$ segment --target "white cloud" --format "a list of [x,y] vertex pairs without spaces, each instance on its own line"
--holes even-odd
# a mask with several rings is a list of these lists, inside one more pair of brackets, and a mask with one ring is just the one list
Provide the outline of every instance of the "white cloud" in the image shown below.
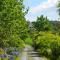
[[52,7],[56,5],[57,1],[58,0],[47,0],[47,1],[40,4],[39,5],[32,8],[31,8],[29,12],[33,13],[37,13],[43,11],[45,9],[51,8]]

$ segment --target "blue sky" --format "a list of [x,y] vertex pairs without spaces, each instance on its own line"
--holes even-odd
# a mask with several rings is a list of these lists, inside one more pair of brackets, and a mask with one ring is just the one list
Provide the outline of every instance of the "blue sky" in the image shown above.
[[29,7],[29,11],[27,15],[25,16],[27,20],[31,21],[35,21],[37,17],[38,16],[42,15],[46,16],[51,20],[58,20],[58,15],[56,6],[57,2],[57,0],[24,0],[24,2],[25,8]]

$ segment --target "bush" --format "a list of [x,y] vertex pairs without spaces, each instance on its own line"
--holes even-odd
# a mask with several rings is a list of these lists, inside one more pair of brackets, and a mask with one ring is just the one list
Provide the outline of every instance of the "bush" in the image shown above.
[[6,52],[8,55],[12,54],[10,53],[14,51],[14,48],[7,48]]
[[60,60],[60,56],[59,56],[57,60]]
[[35,49],[39,52],[41,56],[45,56],[51,60],[57,60],[58,56],[59,58],[60,52],[60,37],[57,35],[55,35],[49,32],[40,32],[37,34],[35,34],[35,35],[34,39],[35,37],[34,41],[34,45]]
[[4,51],[1,47],[0,50],[0,55],[4,54]]
[[25,43],[29,45],[32,45],[32,40],[29,36],[27,39],[26,37]]

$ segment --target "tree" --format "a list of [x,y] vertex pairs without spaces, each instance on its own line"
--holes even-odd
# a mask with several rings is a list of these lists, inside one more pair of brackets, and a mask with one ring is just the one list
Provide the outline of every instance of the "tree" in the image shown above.
[[23,12],[24,9],[23,0],[0,0],[0,47],[4,47],[11,46],[13,47],[19,45],[17,44],[21,44],[21,40],[22,41],[20,37],[21,34],[19,33],[22,31],[26,31],[27,24],[26,21],[25,16],[25,12]]
[[45,18],[42,14],[40,17],[37,17],[37,21],[33,23],[33,24],[37,31],[48,31],[52,29],[52,25],[51,27],[52,23],[51,25],[49,21],[46,16]]
[[60,1],[58,1],[58,6],[57,4],[59,14],[60,16]]

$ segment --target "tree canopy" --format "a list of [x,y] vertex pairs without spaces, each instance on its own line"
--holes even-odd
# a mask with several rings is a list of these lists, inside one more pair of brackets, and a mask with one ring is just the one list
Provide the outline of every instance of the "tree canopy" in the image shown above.
[[52,29],[52,23],[51,25],[48,18],[43,16],[42,14],[39,18],[38,16],[36,22],[33,23],[33,24],[36,29],[36,30],[41,31],[48,31]]
[[25,16],[25,12],[23,12],[24,9],[23,0],[0,0],[0,47],[14,46],[17,46],[18,42],[19,44],[21,40],[20,35],[21,33],[19,32],[23,32],[26,31],[27,24],[26,21]]

